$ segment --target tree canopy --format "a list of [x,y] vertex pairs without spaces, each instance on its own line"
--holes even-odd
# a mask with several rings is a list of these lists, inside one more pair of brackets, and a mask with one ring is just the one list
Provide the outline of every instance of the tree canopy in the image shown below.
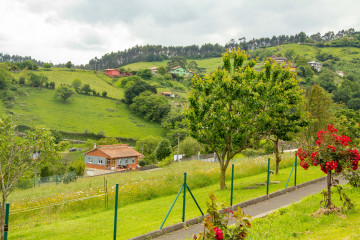
[[[194,76],[192,88],[189,94],[189,106],[187,114],[190,123],[190,127],[191,136],[207,146],[211,150],[215,152],[219,160],[221,173],[220,184],[221,189],[225,189],[225,173],[231,159],[238,153],[247,148],[252,146],[257,143],[268,134],[270,129],[278,121],[277,110],[287,112],[291,107],[286,105],[292,102],[296,101],[297,97],[288,88],[296,85],[297,81],[289,70],[270,60],[266,61],[263,71],[255,71],[256,60],[251,60],[247,61],[249,57],[245,52],[237,50],[231,53],[227,52],[223,55],[223,59],[224,67],[217,69],[213,74],[207,74],[202,78],[198,76]],[[280,102],[286,98],[290,99],[284,103]],[[230,63],[233,57],[233,64]]]

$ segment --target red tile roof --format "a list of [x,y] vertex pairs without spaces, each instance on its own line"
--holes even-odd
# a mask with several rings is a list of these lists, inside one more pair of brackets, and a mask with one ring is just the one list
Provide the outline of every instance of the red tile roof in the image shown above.
[[97,149],[111,158],[117,158],[132,157],[141,156],[141,154],[135,150],[127,146],[129,145],[125,144],[116,144],[114,145],[101,145],[96,148],[89,151],[90,152],[84,153],[87,155],[91,155],[91,152]]

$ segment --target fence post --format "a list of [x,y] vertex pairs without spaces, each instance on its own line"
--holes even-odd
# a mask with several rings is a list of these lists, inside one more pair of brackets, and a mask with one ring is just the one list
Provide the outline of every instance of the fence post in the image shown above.
[[10,203],[6,203],[5,218],[5,225],[3,226],[4,228],[4,240],[7,240],[8,232],[9,217],[9,213]]
[[232,207],[233,203],[233,188],[234,174],[234,164],[232,164],[232,170],[231,185],[231,195],[230,204]]
[[296,188],[297,184],[297,156],[295,156],[295,172],[294,185]]
[[119,185],[117,182],[116,186],[115,205],[114,223],[114,232],[113,239],[116,240],[117,223],[117,216],[118,200],[118,193]]
[[183,211],[182,218],[182,222],[185,222],[185,213],[186,197],[186,189],[187,185],[186,180],[187,173],[185,171],[184,176],[184,182],[183,187],[184,185],[183,194]]
[[268,195],[269,194],[269,190],[270,178],[270,158],[268,158],[268,163],[267,178],[267,190],[266,194]]

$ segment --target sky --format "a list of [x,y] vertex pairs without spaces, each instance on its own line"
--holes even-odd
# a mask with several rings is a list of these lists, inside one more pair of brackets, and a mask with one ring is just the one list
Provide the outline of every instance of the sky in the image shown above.
[[291,35],[303,31],[309,35],[319,32],[323,34],[330,30],[336,32],[340,30],[352,28],[360,31],[360,0],[301,0],[295,1],[281,0],[150,0],[53,0],[0,0],[0,52],[12,55],[29,56],[35,59],[56,64],[70,61],[75,64],[85,64],[95,57],[99,58],[107,53],[121,51],[139,45],[152,44],[168,46],[185,46],[194,44],[217,43],[223,45],[231,39],[237,39],[244,37],[248,40],[253,38],[268,37],[275,35]]

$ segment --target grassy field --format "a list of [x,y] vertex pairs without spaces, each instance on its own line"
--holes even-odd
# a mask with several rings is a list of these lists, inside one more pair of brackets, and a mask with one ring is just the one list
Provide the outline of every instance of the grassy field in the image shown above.
[[[188,171],[188,183],[201,207],[205,211],[209,192],[213,190],[220,201],[229,203],[230,189],[219,191],[219,169],[217,163],[207,163],[195,161],[186,162],[173,164],[163,169],[145,172],[139,172],[110,175],[106,176],[110,188],[109,207],[104,207],[104,201],[102,196],[57,206],[13,214],[9,217],[12,228],[11,239],[89,239],[89,232],[93,239],[111,239],[113,225],[114,183],[120,183],[118,219],[118,239],[125,239],[158,229],[183,181],[183,172]],[[39,188],[19,191],[15,192],[11,198],[12,206],[12,211],[32,207],[56,204],[68,199],[96,195],[102,193],[104,177],[93,177],[95,178],[80,179],[75,183],[64,185],[46,186]],[[252,159],[240,159],[235,162],[234,203],[240,202],[266,194],[266,187],[258,184],[266,181],[266,156]],[[271,180],[280,181],[280,184],[273,184],[269,187],[271,192],[284,188],[290,172],[293,161],[293,156],[284,160],[280,174],[276,176],[271,176]],[[299,183],[322,176],[322,172],[315,168],[305,171],[299,167],[297,179]],[[165,225],[167,226],[181,221],[182,201],[178,200]],[[187,194],[186,219],[201,215],[198,210]],[[227,185],[230,186],[230,171],[228,171],[227,180]]]
[[[116,107],[115,100],[105,98],[89,96],[78,94],[68,102],[64,103],[60,100],[54,98],[55,91],[44,89],[40,91],[33,88],[25,88],[28,96],[18,100],[12,111],[17,124],[22,124],[30,126],[35,125],[44,125],[49,128],[68,132],[78,132],[82,133],[86,129],[92,132],[97,133],[101,131],[105,132],[106,136],[133,138],[138,139],[149,135],[160,136],[164,134],[162,129],[159,124],[153,123],[145,120],[137,116],[129,110],[127,104],[121,104]],[[6,109],[0,105],[0,110],[2,114],[6,112]]]
[[[264,218],[253,220],[252,225],[253,227],[247,239],[255,240],[266,239],[308,239],[317,240],[340,239],[360,239],[359,222],[360,224],[360,189],[351,189],[348,185],[345,189],[346,194],[349,196],[355,205],[355,208],[343,213],[346,217],[342,217],[334,214],[328,215],[324,215],[318,218],[310,216],[313,213],[319,209],[319,203],[322,198],[320,194],[316,194],[305,199],[299,203],[293,204],[288,207],[280,209]],[[333,194],[336,206],[341,206],[337,193]]]
[[[98,92],[102,93],[102,91],[107,91],[107,95],[112,98],[118,99],[122,99],[124,97],[124,93],[122,89],[117,88],[107,83],[111,81],[111,79],[103,73],[98,72],[96,75],[93,71],[86,70],[72,69],[71,70],[63,68],[52,68],[51,71],[42,71],[40,72],[49,78],[49,82],[54,81],[57,88],[61,83],[70,85],[76,79],[80,79],[83,85],[88,84],[94,89]],[[16,79],[20,73],[13,73]]]

